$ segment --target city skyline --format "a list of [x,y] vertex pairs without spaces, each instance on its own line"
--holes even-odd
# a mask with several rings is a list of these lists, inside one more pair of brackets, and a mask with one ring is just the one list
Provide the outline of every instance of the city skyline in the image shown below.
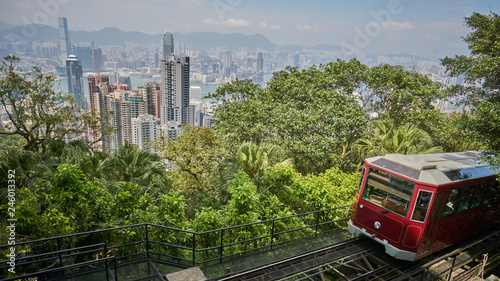
[[[347,2],[318,0],[311,2],[281,0],[269,2],[262,1],[222,0],[157,1],[153,0],[137,2],[127,0],[106,2],[67,0],[28,1],[16,2],[8,0],[2,3],[3,8],[0,12],[0,20],[18,25],[34,23],[46,24],[56,28],[58,17],[67,17],[71,24],[72,30],[95,31],[108,27],[114,27],[127,31],[138,31],[150,34],[162,34],[166,29],[181,33],[202,32],[202,31],[227,33],[262,34],[278,45],[300,44],[308,47],[320,44],[340,45],[356,51],[371,53],[407,53],[430,57],[441,57],[468,53],[467,47],[461,37],[467,34],[468,30],[463,24],[464,17],[470,16],[474,12],[486,14],[500,10],[500,2],[491,0],[475,1],[471,0],[427,1],[396,0]],[[169,13],[169,17],[160,16],[167,11],[179,11]]]

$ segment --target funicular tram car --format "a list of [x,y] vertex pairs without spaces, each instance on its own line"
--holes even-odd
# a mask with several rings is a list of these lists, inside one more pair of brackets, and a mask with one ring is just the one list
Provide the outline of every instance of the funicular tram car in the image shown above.
[[350,219],[349,232],[357,236],[363,234],[385,245],[386,253],[398,259],[414,261],[500,224],[500,191],[496,178],[498,174],[492,167],[479,161],[479,152],[470,151],[466,152],[410,155],[392,154],[365,159],[359,190]]

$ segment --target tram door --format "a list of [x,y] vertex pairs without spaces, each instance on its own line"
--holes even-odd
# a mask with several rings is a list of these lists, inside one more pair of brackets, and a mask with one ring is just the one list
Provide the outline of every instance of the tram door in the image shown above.
[[446,198],[444,193],[438,193],[434,202],[431,211],[430,215],[426,224],[425,230],[418,250],[417,255],[423,254],[429,251],[436,234],[438,230],[439,220],[441,217],[441,206],[446,202],[444,202]]

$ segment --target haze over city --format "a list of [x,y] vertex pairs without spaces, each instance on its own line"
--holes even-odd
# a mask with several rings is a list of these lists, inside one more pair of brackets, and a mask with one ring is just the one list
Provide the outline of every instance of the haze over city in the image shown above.
[[474,12],[487,13],[500,9],[500,2],[491,0],[479,1],[470,0],[424,1],[391,0],[385,1],[287,1],[283,0],[275,1],[216,0],[162,1],[153,0],[143,1],[117,1],[37,0],[17,1],[1,0],[0,20],[14,25],[33,24],[45,24],[57,28],[57,17],[67,17],[70,22],[70,30],[95,31],[108,27],[115,27],[125,31],[138,31],[150,34],[162,34],[166,29],[185,34],[204,31],[225,33],[262,34],[275,44],[280,46],[294,44],[310,47],[319,44],[339,45],[357,51],[381,54],[390,54],[403,53],[432,58],[439,58],[468,53],[467,46],[460,37],[469,32],[463,24],[464,17],[469,16]]

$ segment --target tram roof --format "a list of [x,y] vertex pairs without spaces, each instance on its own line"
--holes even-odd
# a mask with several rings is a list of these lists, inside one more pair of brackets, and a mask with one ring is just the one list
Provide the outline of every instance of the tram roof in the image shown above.
[[388,154],[384,156],[379,156],[365,159],[367,163],[389,170],[401,175],[411,178],[420,182],[435,185],[440,185],[454,182],[486,177],[495,176],[499,172],[480,160],[480,153],[476,151],[465,151],[467,152],[443,153],[406,155],[400,154]]

